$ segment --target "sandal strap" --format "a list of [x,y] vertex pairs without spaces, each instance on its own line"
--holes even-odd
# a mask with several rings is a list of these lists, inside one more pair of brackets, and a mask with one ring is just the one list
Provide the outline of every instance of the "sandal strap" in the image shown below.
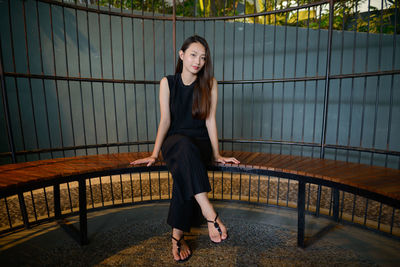
[[217,229],[220,235],[222,235],[222,231],[218,223],[219,222],[216,222],[217,219],[219,215],[217,211],[214,221],[211,221],[206,219],[207,222],[209,223],[213,223],[215,228]]
[[177,242],[178,251],[180,249],[181,245],[180,241],[185,237],[183,235],[179,240],[177,239],[172,235],[171,234],[171,238]]
[[219,215],[217,211],[215,219],[212,221],[206,219],[207,222],[210,223],[216,223],[216,219],[217,219]]

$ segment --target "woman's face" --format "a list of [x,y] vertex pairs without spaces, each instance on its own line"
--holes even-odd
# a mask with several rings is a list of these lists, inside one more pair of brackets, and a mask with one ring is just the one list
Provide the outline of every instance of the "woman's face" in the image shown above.
[[183,52],[182,50],[179,51],[180,57],[183,62],[183,71],[187,71],[195,75],[201,70],[205,63],[206,58],[206,54],[205,47],[201,44],[197,42],[193,42],[195,43],[190,44],[188,48]]

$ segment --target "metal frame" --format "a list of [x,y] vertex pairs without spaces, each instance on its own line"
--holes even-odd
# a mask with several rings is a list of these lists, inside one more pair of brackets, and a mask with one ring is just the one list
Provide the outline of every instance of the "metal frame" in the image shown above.
[[[107,171],[96,171],[76,176],[72,176],[43,181],[17,188],[12,188],[0,191],[0,199],[9,196],[18,195],[23,221],[25,228],[29,228],[32,224],[28,219],[23,192],[28,192],[40,188],[52,186],[54,190],[54,217],[49,216],[47,220],[36,221],[37,224],[46,221],[57,220],[68,233],[82,245],[88,244],[87,230],[88,226],[87,219],[87,212],[98,210],[100,208],[93,208],[88,210],[86,196],[87,192],[86,181],[92,178],[97,177],[126,174],[129,173],[154,172],[167,171],[165,164],[160,166],[125,168],[116,169]],[[297,207],[298,219],[297,242],[298,246],[305,248],[314,237],[306,237],[305,230],[305,216],[307,212],[305,199],[306,197],[306,184],[313,184],[332,188],[334,192],[333,197],[333,213],[331,219],[335,222],[340,222],[339,209],[339,190],[361,196],[365,197],[370,200],[375,200],[400,210],[400,201],[395,199],[352,186],[307,176],[275,171],[260,169],[255,169],[250,167],[228,166],[215,166],[208,167],[209,171],[215,171],[236,173],[243,174],[253,174],[273,177],[284,178],[298,181],[298,198]],[[79,191],[79,213],[73,212],[61,215],[60,200],[60,184],[77,180]],[[79,228],[78,232],[73,228],[64,224],[65,218],[79,214]],[[164,200],[157,200],[143,201],[143,198],[141,202],[115,204],[101,208],[114,208],[119,206],[132,205],[136,203],[159,202]],[[13,227],[5,231],[6,232],[17,229]]]
[[[315,130],[312,142],[296,141],[291,140],[289,141],[283,140],[282,133],[280,140],[257,139],[253,138],[248,140],[243,138],[243,132],[241,135],[242,138],[227,138],[223,130],[220,141],[223,147],[227,144],[231,144],[232,148],[237,144],[250,144],[252,150],[257,144],[261,151],[262,146],[266,145],[272,148],[273,145],[279,145],[281,152],[283,146],[289,146],[291,150],[294,147],[300,147],[303,154],[303,147],[311,147],[314,154],[314,148],[318,151],[319,157],[324,158],[326,149],[333,149],[336,151],[346,151],[348,157],[350,151],[358,152],[361,159],[361,153],[371,153],[371,165],[375,154],[381,154],[386,156],[385,163],[387,165],[388,156],[400,157],[400,151],[394,151],[389,149],[389,141],[385,149],[376,149],[374,145],[370,148],[363,147],[361,142],[363,133],[361,130],[360,142],[359,146],[350,146],[350,138],[348,137],[347,145],[331,144],[326,143],[327,120],[328,102],[330,90],[330,84],[332,80],[352,79],[352,83],[355,78],[364,78],[364,98],[363,109],[365,102],[365,90],[368,77],[378,77],[377,82],[377,86],[381,76],[391,76],[390,101],[390,106],[392,106],[392,101],[394,86],[394,75],[400,75],[400,70],[393,69],[395,66],[394,55],[392,59],[392,70],[383,70],[368,72],[368,64],[366,64],[365,71],[355,73],[354,69],[355,63],[353,57],[353,72],[350,74],[343,74],[341,70],[339,74],[331,74],[332,33],[333,29],[332,23],[334,0],[325,0],[296,7],[287,8],[287,9],[256,13],[232,16],[199,18],[179,17],[176,14],[176,4],[173,0],[173,16],[165,15],[165,10],[163,16],[156,16],[153,8],[153,14],[149,15],[145,14],[143,8],[141,14],[137,14],[132,11],[130,13],[124,12],[113,12],[110,7],[107,9],[100,9],[99,5],[95,8],[89,6],[87,2],[85,6],[72,4],[51,0],[39,0],[39,2],[47,3],[53,6],[58,6],[63,8],[63,15],[64,39],[65,37],[65,27],[64,8],[70,8],[75,10],[75,14],[78,10],[86,12],[88,35],[89,33],[88,13],[93,13],[98,14],[99,28],[100,31],[100,14],[110,16],[110,29],[111,27],[111,16],[116,16],[121,18],[121,32],[123,27],[122,18],[132,18],[132,31],[134,31],[133,23],[133,19],[139,19],[143,21],[141,30],[142,38],[144,35],[144,21],[149,20],[153,22],[153,55],[155,59],[154,21],[163,21],[165,26],[165,21],[171,21],[173,35],[172,42],[174,61],[176,64],[176,25],[178,21],[182,23],[196,21],[213,21],[215,30],[215,22],[219,20],[224,22],[224,44],[225,42],[225,22],[229,20],[236,21],[240,19],[253,18],[270,15],[276,16],[279,12],[287,14],[291,11],[298,11],[302,9],[306,9],[310,10],[311,7],[320,7],[324,4],[329,4],[329,9],[330,15],[328,34],[328,41],[326,53],[326,66],[323,74],[318,74],[318,62],[315,76],[308,76],[306,71],[305,77],[298,77],[295,70],[294,77],[285,77],[285,66],[283,78],[275,78],[275,64],[273,68],[272,78],[268,79],[255,79],[253,75],[250,80],[244,80],[244,64],[242,64],[241,79],[223,80],[219,82],[222,86],[222,94],[224,95],[226,90],[229,90],[226,85],[232,85],[232,94],[235,94],[234,85],[241,85],[241,94],[244,95],[244,85],[251,84],[251,96],[254,101],[254,84],[261,84],[264,92],[264,84],[272,83],[272,95],[278,90],[274,88],[275,84],[280,83],[295,82],[295,86],[297,82],[304,82],[315,81],[315,101],[317,98],[317,85],[319,81],[325,81],[324,98],[321,138],[319,142],[317,140]],[[10,112],[5,80],[7,78],[13,78],[16,85],[17,97],[18,98],[18,89],[17,78],[25,78],[29,80],[29,87],[32,100],[32,90],[31,79],[42,79],[43,86],[43,90],[45,90],[44,80],[51,80],[55,82],[55,87],[58,101],[59,97],[58,88],[58,82],[65,81],[68,83],[68,92],[70,82],[77,81],[80,85],[84,82],[90,82],[91,86],[91,92],[93,97],[93,83],[101,83],[103,99],[104,102],[104,84],[112,84],[113,90],[114,110],[116,105],[115,88],[115,84],[123,83],[126,97],[126,84],[133,84],[134,88],[135,98],[136,99],[137,85],[143,85],[145,97],[147,101],[147,93],[151,88],[155,90],[158,81],[154,80],[148,80],[145,73],[143,80],[137,80],[134,66],[134,75],[132,80],[125,78],[125,71],[122,79],[115,79],[114,74],[114,64],[112,64],[112,78],[104,78],[102,56],[100,57],[101,65],[101,78],[94,78],[92,74],[92,63],[89,55],[90,77],[73,77],[69,75],[68,66],[67,62],[67,76],[58,75],[56,70],[54,41],[53,30],[51,32],[54,75],[43,75],[43,56],[41,53],[41,68],[42,74],[31,74],[29,68],[28,43],[25,10],[25,5],[23,1],[23,4],[25,44],[27,48],[25,52],[28,63],[28,69],[27,73],[20,73],[16,71],[15,56],[13,38],[11,38],[13,69],[11,72],[4,72],[3,63],[2,51],[0,46],[0,74],[3,103],[6,124],[10,151],[6,152],[0,153],[0,157],[9,157],[13,163],[17,162],[17,156],[23,156],[26,162],[27,156],[37,154],[40,158],[42,153],[50,152],[52,157],[54,157],[54,152],[62,152],[64,157],[66,151],[75,151],[84,149],[87,154],[88,149],[95,148],[97,153],[99,153],[99,148],[107,148],[107,152],[115,146],[119,152],[120,147],[125,146],[129,149],[134,145],[140,152],[141,147],[146,146],[148,150],[150,146],[154,141],[149,140],[148,127],[148,118],[146,114],[146,140],[139,140],[139,135],[137,131],[137,141],[130,141],[128,131],[128,141],[124,142],[119,139],[117,131],[117,142],[109,142],[107,127],[106,130],[106,143],[99,144],[96,136],[96,144],[87,144],[86,133],[84,133],[85,137],[85,145],[75,145],[75,137],[73,138],[74,146],[65,146],[63,142],[62,129],[60,114],[58,112],[59,122],[59,129],[61,137],[61,147],[54,147],[48,130],[48,136],[50,143],[50,147],[45,149],[39,148],[37,134],[36,130],[35,131],[37,149],[26,149],[23,136],[22,138],[23,144],[23,149],[16,150],[12,127],[12,121],[10,117]],[[349,192],[354,194],[354,204],[356,201],[356,196],[361,195],[365,196],[369,199],[374,199],[383,203],[393,206],[392,228],[395,210],[400,208],[398,202],[369,192],[342,185],[314,179],[310,177],[294,176],[286,174],[239,168],[224,167],[219,169],[217,168],[212,169],[224,172],[237,172],[249,174],[254,174],[272,176],[299,181],[298,193],[299,217],[298,243],[301,247],[305,245],[304,241],[305,207],[308,209],[310,201],[305,199],[306,190],[305,183],[311,183],[332,188],[332,213],[335,221],[340,220],[340,190],[344,192]],[[99,177],[107,175],[129,173],[133,169],[122,169],[101,173],[92,173],[88,176],[66,178],[62,180],[51,181],[43,183],[34,187],[31,186],[17,190],[7,192],[4,197],[14,194],[17,194],[19,198],[20,208],[25,226],[27,227],[31,224],[28,219],[24,197],[21,192],[26,192],[31,191],[33,207],[35,208],[32,190],[38,188],[43,188],[46,186],[54,186],[54,194],[58,198],[60,193],[59,188],[59,183],[67,181],[79,181],[79,194],[82,199],[80,202],[80,209],[86,210],[86,203],[83,203],[83,194],[86,190],[85,179],[89,179],[89,185],[91,182],[90,178],[97,177],[92,175],[99,175]],[[87,243],[87,234],[86,213],[82,210],[81,217],[81,235],[80,239],[82,243]],[[62,218],[60,208],[60,201],[55,199],[55,219]],[[379,96],[377,91],[377,99],[375,103],[374,132],[374,137],[376,134],[378,104]],[[386,140],[390,140],[390,123],[393,119],[393,115],[390,108],[389,119],[389,127]],[[321,187],[319,187],[318,196],[316,215],[318,215],[319,211],[321,195]],[[274,50],[273,59],[275,63],[276,23],[274,29]],[[254,47],[255,29],[253,25],[253,56],[252,65],[254,69]],[[235,47],[236,37],[234,28],[234,34],[233,38],[234,42],[233,53],[233,57],[235,54]],[[135,169],[135,171],[140,173],[150,171],[149,169]],[[19,108],[18,121],[22,130],[21,115]],[[396,50],[396,40],[394,37],[393,44],[393,54]],[[10,29],[11,37],[13,34],[13,28],[10,17]],[[397,30],[397,14],[395,17],[395,33]],[[234,102],[232,105],[232,115],[236,111]],[[368,60],[368,41],[369,35],[367,35],[367,49],[366,54]],[[158,171],[165,170],[165,169],[152,168],[151,171]],[[107,121],[106,112],[104,106],[104,117],[107,126]],[[38,17],[38,1],[36,1],[36,13]],[[38,23],[39,39],[41,34],[40,30],[39,19]],[[249,193],[251,188],[251,177],[249,180]],[[138,132],[138,121],[136,117],[136,129]],[[379,42],[379,52],[382,47],[382,42]],[[81,91],[81,105],[83,105],[82,90]],[[366,203],[365,210],[368,211],[368,200]],[[233,67],[232,77],[234,77],[235,67]],[[367,218],[367,211],[365,214],[364,225]],[[279,192],[276,200],[279,205]],[[318,38],[318,48],[320,47],[320,38]],[[234,123],[232,123],[232,134],[234,131]],[[244,53],[246,43],[244,41],[243,46]],[[317,120],[314,115],[314,127]],[[96,129],[96,117],[94,123],[94,129]],[[254,118],[252,118],[251,125],[254,125]],[[380,53],[379,55],[379,63],[382,59]],[[5,199],[6,207],[8,212],[7,200]],[[125,111],[128,105],[125,100]],[[317,62],[320,55],[318,49]],[[59,100],[58,102],[58,111],[60,112]],[[69,115],[72,119],[71,107]],[[380,228],[380,212],[378,222]],[[142,45],[145,50],[144,38]],[[41,42],[39,42],[40,46],[40,51],[42,51]],[[286,56],[286,41],[285,48],[284,56]],[[309,47],[307,37],[307,52]],[[262,136],[262,130],[260,127],[260,136]],[[51,16],[52,9],[50,7],[49,11]],[[10,14],[10,0],[8,2]],[[102,52],[101,42],[100,40],[100,50]],[[164,42],[164,58],[165,56],[165,44]],[[164,73],[166,68],[164,59]],[[293,118],[291,128],[293,132]],[[251,136],[254,136],[253,127]],[[90,50],[90,37],[88,40]],[[224,186],[222,182],[222,195]],[[304,136],[304,124],[303,126],[303,138]],[[280,185],[278,181],[278,193]],[[112,193],[113,202],[114,200],[114,194]],[[398,1],[396,0],[396,6],[398,6]],[[52,19],[51,21],[51,27],[53,27]],[[247,23],[243,22],[245,28]],[[133,57],[135,57],[135,53],[133,50]],[[284,95],[286,90],[282,89]],[[71,99],[70,91],[69,93],[69,99]],[[364,119],[364,108],[362,114]],[[37,124],[34,122],[35,130]],[[289,182],[288,189],[287,196],[289,193]],[[122,179],[121,182],[121,192],[122,190]],[[71,195],[68,200],[71,202]],[[47,114],[47,104],[45,106]],[[32,110],[34,113],[34,108],[32,105]],[[47,125],[49,125],[48,118],[47,119]],[[232,197],[232,187],[231,189],[231,199]],[[93,107],[94,114],[94,104],[92,101]],[[297,41],[296,43],[296,52],[297,50]],[[223,56],[225,60],[225,51]],[[78,60],[80,67],[80,58]],[[225,67],[225,63],[223,63],[223,68]],[[156,112],[156,121],[158,120]],[[140,177],[140,186],[142,181]],[[112,189],[112,180],[111,182],[111,191]],[[19,106],[20,101],[17,99]],[[101,30],[100,32],[100,38],[101,40]],[[112,37],[110,41],[112,45]],[[66,60],[68,60],[66,52]],[[264,59],[263,61],[263,69],[264,67]],[[400,167],[400,159],[399,161],[399,169]],[[381,204],[380,210],[383,208]],[[71,101],[68,102],[71,106]],[[240,186],[243,184],[240,181]],[[341,197],[344,198],[344,193]],[[72,203],[71,206],[71,213],[72,211]],[[262,109],[264,112],[264,105]],[[281,123],[281,130],[283,126]],[[49,210],[47,206],[48,215]],[[354,209],[352,215],[354,216]],[[9,221],[11,226],[11,219]],[[114,114],[116,118],[115,110]],[[77,38],[79,39],[78,33]],[[45,188],[44,193],[46,194]]]

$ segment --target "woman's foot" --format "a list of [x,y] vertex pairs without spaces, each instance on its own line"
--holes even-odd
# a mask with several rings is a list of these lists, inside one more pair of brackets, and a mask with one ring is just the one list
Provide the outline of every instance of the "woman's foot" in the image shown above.
[[171,236],[172,240],[172,253],[175,261],[180,262],[185,261],[189,259],[191,255],[191,251],[189,247],[184,239],[183,232],[181,234],[177,234],[178,231],[173,231],[173,235]]
[[218,215],[218,213],[216,213],[213,220],[211,220],[207,219],[209,234],[211,241],[215,243],[219,243],[223,241],[228,238],[228,235],[227,230],[225,226],[220,219]]

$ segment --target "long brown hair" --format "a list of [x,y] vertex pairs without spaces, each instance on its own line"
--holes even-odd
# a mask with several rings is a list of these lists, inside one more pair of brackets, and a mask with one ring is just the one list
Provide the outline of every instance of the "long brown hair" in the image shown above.
[[[198,72],[193,91],[192,117],[199,119],[206,119],[210,113],[211,105],[211,92],[213,83],[212,66],[209,47],[207,41],[203,38],[199,36],[195,35],[186,39],[183,44],[181,48],[184,53],[188,47],[193,43],[197,42],[204,46],[205,50],[205,63],[201,70]],[[175,73],[182,73],[183,63],[179,57],[176,68]]]

